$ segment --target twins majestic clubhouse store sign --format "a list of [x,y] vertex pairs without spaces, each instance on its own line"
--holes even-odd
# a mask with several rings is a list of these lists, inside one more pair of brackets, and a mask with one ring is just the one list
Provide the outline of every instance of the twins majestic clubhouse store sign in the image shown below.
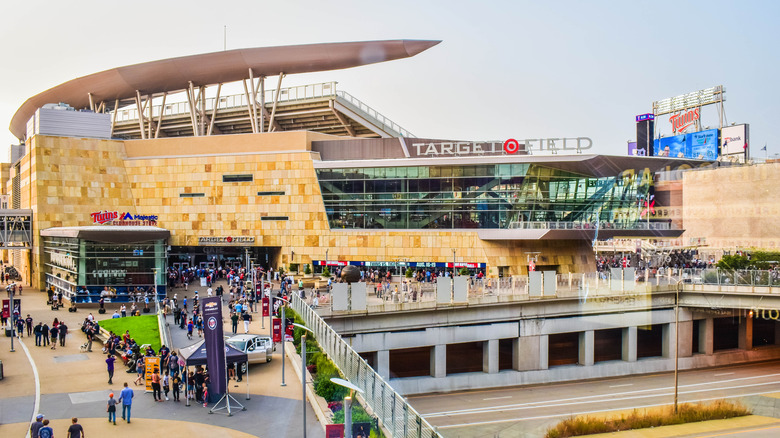
[[134,215],[128,212],[108,211],[102,211],[100,212],[94,212],[90,214],[94,224],[103,225],[132,226],[157,226],[158,215]]

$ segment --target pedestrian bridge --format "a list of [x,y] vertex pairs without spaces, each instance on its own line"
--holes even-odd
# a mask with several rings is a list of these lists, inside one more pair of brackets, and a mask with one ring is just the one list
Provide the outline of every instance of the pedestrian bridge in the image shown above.
[[[574,274],[532,273],[533,276],[474,282],[466,277],[444,278],[435,283],[401,283],[398,292],[383,293],[364,283],[335,285],[329,306],[316,310],[335,331],[401,394],[408,394],[538,383],[667,371],[674,369],[675,345],[679,350],[679,368],[686,369],[779,358],[780,350],[780,281],[774,271],[723,271],[713,270],[670,272],[652,276],[629,269],[618,269],[606,274]],[[680,303],[677,319],[675,304]]]

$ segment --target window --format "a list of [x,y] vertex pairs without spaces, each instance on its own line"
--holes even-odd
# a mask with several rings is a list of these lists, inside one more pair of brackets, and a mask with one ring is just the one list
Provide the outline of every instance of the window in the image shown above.
[[264,216],[266,217],[261,217],[261,220],[266,221],[287,221],[289,217],[285,216]]
[[260,191],[262,192],[257,192],[257,196],[281,196],[285,195],[285,191]]
[[179,196],[183,198],[192,197],[204,197],[205,195],[205,193],[180,193]]
[[242,182],[253,182],[253,174],[238,174],[236,175],[223,175],[222,180],[223,178],[223,183]]

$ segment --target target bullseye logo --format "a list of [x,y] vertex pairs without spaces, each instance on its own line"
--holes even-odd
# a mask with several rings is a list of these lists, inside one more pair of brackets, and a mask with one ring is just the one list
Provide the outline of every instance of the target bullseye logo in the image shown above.
[[210,317],[208,320],[208,327],[210,330],[214,330],[217,326],[217,321],[215,317]]
[[509,139],[504,142],[503,148],[504,150],[507,154],[514,154],[518,152],[519,150],[519,142],[515,139]]

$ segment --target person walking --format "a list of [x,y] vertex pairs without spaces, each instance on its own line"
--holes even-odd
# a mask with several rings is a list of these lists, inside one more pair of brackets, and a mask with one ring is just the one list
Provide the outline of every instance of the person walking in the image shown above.
[[136,361],[136,367],[137,377],[134,383],[136,386],[140,384],[140,382],[143,382],[144,376],[144,361],[142,357],[138,357]]
[[33,333],[35,337],[35,345],[37,346],[41,346],[42,338],[42,334],[43,324],[44,323],[40,322],[33,328]]
[[42,344],[44,346],[48,346],[49,344],[49,335],[50,329],[48,325],[49,324],[43,323],[42,328],[41,326]]
[[44,419],[42,423],[42,427],[39,429],[37,437],[40,438],[54,438],[54,435],[53,430],[49,425],[49,421],[48,419]]
[[27,316],[25,320],[27,331],[27,335],[28,337],[32,336],[33,326],[33,318],[29,315],[31,314],[27,314]]
[[68,328],[65,322],[61,322],[58,328],[58,330],[60,346],[63,347],[65,346],[65,341],[68,330]]
[[162,378],[162,384],[164,396],[166,401],[169,401],[168,394],[170,390],[170,385],[171,379],[169,373],[169,371],[165,371],[165,373],[163,377]]
[[230,317],[232,325],[232,333],[235,335],[237,332],[237,326],[239,318],[238,314],[236,312],[232,312]]
[[249,330],[250,323],[252,318],[251,313],[247,312],[246,311],[243,315],[244,329],[245,334],[248,334]]
[[109,399],[107,403],[108,421],[113,423],[113,425],[116,425],[116,407],[117,401],[114,397],[114,393],[109,393]]
[[152,374],[151,378],[153,394],[154,399],[157,403],[163,401],[161,394],[161,379],[158,368],[155,367]]
[[35,422],[31,424],[30,431],[30,437],[32,438],[33,437],[37,438],[39,435],[39,431],[43,426],[43,422],[42,422],[44,415],[39,413],[36,417],[36,421]]
[[59,324],[53,324],[51,328],[50,329],[51,345],[50,349],[55,350],[56,350],[56,348],[58,337],[59,330],[58,328]]
[[114,356],[109,353],[106,360],[105,361],[107,365],[107,370],[109,378],[108,380],[108,384],[112,384],[112,380],[114,372],[114,363],[116,359]]
[[125,382],[118,401],[122,404],[122,419],[129,423],[131,422],[130,419],[131,414],[132,400],[134,396],[133,390],[128,387],[128,383]]
[[179,402],[180,386],[181,381],[180,380],[178,372],[174,374],[172,378],[171,377],[172,386],[172,390],[173,398],[175,402]]
[[67,438],[85,438],[85,434],[82,426],[78,422],[78,418],[74,417],[72,419],[72,423],[69,428],[67,432]]

